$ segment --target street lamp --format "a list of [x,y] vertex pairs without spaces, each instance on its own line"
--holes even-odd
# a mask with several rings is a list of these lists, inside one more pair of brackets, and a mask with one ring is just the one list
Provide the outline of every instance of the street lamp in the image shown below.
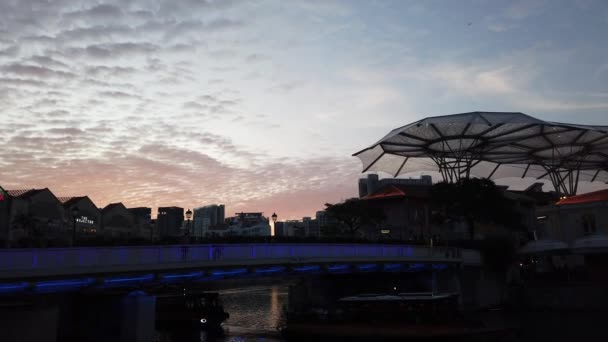
[[272,235],[276,234],[276,222],[278,217],[276,213],[273,213],[271,217],[273,222],[273,232],[274,234]]
[[188,225],[187,229],[188,229],[187,235],[188,235],[189,237],[191,228],[190,225],[190,220],[192,216],[192,212],[189,208],[185,213]]
[[74,206],[72,209],[73,223],[73,231],[72,242],[72,246],[75,246],[76,238],[76,219],[79,213],[79,210],[77,206]]

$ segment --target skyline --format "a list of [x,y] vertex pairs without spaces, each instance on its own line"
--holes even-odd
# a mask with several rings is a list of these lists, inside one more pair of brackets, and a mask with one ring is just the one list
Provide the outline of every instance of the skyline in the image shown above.
[[392,129],[425,117],[473,111],[518,111],[549,121],[605,125],[608,100],[608,48],[604,42],[608,29],[608,4],[601,1],[550,2],[528,1],[499,4],[479,0],[467,2],[335,1],[282,2],[278,1],[128,1],[90,1],[60,0],[51,5],[44,1],[8,1],[0,4],[0,144],[0,185],[6,189],[47,187],[60,196],[88,195],[98,205],[121,201],[128,207],[147,206],[154,208],[173,205],[186,208],[218,202],[225,203],[229,212],[249,211],[276,212],[281,220],[311,216],[325,204],[356,196],[361,164],[351,154],[375,142]]

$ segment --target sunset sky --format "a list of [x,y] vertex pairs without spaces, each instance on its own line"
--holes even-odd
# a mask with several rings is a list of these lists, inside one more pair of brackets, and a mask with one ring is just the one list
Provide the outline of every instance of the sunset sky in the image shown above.
[[328,1],[269,1],[135,0],[97,1],[69,0],[1,0],[0,9],[0,185],[7,189],[48,187],[57,195],[88,195],[101,207],[120,200],[127,206],[180,206],[188,208],[215,203],[226,203],[227,215],[239,211],[277,212],[280,220],[312,215],[326,204],[356,195],[361,163],[351,154],[375,142],[391,129],[428,116],[474,111],[519,111],[545,120],[608,125],[608,1]]

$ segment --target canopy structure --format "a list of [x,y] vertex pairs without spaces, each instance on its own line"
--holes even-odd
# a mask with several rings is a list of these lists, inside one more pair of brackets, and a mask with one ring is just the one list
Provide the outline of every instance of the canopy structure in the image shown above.
[[473,176],[494,179],[509,177],[529,177],[550,179],[558,193],[568,196],[576,194],[579,181],[597,181],[608,182],[608,126],[579,125],[544,121],[522,113],[510,112],[471,112],[466,113],[426,118],[393,130],[378,142],[354,154],[363,162],[363,171],[383,171],[396,176],[417,171],[438,171],[446,181],[455,181]]

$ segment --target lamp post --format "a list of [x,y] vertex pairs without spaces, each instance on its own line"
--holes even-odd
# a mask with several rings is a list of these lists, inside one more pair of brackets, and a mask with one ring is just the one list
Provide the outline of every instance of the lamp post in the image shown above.
[[79,215],[79,210],[77,206],[74,206],[72,209],[73,223],[73,229],[72,242],[72,246],[75,246],[76,244],[76,220],[78,213]]
[[188,232],[187,230],[187,235],[190,236],[190,231],[191,229],[190,224],[190,220],[192,216],[192,211],[189,209],[188,209],[185,214],[186,216],[187,222],[187,226]]
[[278,217],[276,213],[273,213],[271,217],[273,222],[273,235],[272,233],[273,237],[276,233],[275,228],[276,230],[276,222]]

